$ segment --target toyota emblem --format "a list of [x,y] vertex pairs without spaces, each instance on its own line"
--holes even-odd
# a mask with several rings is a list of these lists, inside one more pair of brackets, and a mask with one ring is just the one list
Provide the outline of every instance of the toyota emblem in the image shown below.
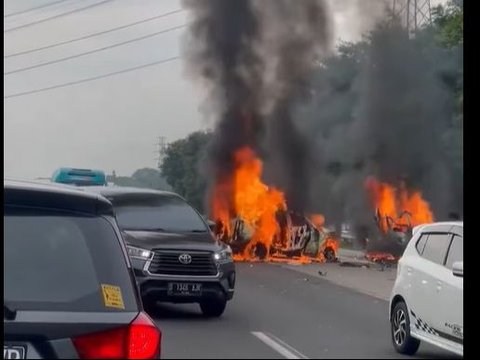
[[181,254],[178,258],[180,263],[185,264],[190,264],[192,262],[192,258],[190,254],[184,253],[185,254]]

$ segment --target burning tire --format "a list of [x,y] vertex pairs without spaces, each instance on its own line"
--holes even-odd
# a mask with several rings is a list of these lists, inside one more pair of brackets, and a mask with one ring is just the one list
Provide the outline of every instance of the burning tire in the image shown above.
[[254,256],[261,260],[265,259],[267,257],[268,251],[265,245],[261,243],[257,243],[253,249],[253,252]]
[[329,247],[327,247],[324,251],[323,253],[324,257],[327,262],[334,262],[337,260],[335,252],[333,248]]

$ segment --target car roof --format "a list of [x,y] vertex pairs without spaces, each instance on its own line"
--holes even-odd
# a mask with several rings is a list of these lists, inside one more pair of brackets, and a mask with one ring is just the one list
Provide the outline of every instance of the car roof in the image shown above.
[[430,231],[435,230],[436,227],[443,226],[441,227],[448,226],[459,226],[463,228],[463,221],[446,221],[444,222],[438,222],[418,225],[413,228],[412,233],[415,234],[420,230],[425,231]]
[[20,180],[4,179],[4,204],[11,205],[35,207],[39,207],[51,209],[66,210],[91,214],[113,214],[113,206],[108,200],[99,194],[89,193],[80,188],[69,185],[56,184],[52,183],[44,183],[26,180]]
[[114,185],[110,185],[108,186],[86,186],[81,188],[92,192],[100,194],[106,197],[112,197],[124,195],[136,194],[140,195],[145,194],[151,194],[160,195],[182,197],[174,192],[157,190],[147,188],[129,187],[118,186]]

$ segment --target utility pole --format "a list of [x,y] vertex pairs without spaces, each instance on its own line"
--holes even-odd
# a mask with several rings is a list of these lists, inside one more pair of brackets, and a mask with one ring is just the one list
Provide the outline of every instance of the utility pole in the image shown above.
[[425,25],[429,24],[431,21],[431,5],[430,0],[392,0],[392,8],[394,16],[400,19],[401,23],[406,29],[408,31],[409,37],[414,37],[418,29]]

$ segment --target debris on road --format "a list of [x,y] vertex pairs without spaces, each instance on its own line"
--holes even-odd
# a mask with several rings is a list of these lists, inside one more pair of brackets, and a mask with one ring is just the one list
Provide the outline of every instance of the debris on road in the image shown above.
[[370,252],[365,255],[366,259],[373,262],[383,263],[392,262],[396,262],[397,258],[391,254],[390,253],[382,252]]

